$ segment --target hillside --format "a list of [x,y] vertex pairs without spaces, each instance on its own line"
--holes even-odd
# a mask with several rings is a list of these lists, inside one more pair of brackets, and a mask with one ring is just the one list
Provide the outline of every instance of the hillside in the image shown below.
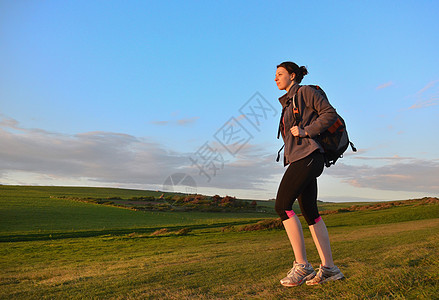
[[[346,280],[317,287],[302,286],[294,289],[281,287],[279,281],[292,266],[292,251],[284,231],[273,225],[278,217],[270,212],[135,211],[130,209],[58,198],[64,196],[83,198],[90,197],[95,198],[118,197],[123,199],[146,196],[142,191],[110,189],[45,187],[10,187],[0,186],[0,254],[2,267],[0,271],[0,299],[248,299],[367,299],[371,298],[434,299],[439,293],[439,278],[437,270],[439,266],[439,205],[436,198],[415,199],[385,204],[372,203],[359,205],[346,204],[326,213],[323,217],[330,233],[335,261],[346,275]],[[303,223],[309,261],[318,268],[319,259],[309,231]]]

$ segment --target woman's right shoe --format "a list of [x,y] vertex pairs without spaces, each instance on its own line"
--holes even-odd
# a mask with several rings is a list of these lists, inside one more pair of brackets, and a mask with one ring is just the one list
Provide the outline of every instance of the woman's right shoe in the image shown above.
[[304,283],[312,279],[316,274],[316,273],[313,268],[310,264],[301,264],[294,262],[293,267],[288,273],[286,277],[279,281],[283,286],[290,287],[299,286]]

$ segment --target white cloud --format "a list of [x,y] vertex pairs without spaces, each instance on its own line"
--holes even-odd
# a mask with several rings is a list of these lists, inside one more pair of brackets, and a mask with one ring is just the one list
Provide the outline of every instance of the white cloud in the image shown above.
[[416,101],[413,105],[408,108],[411,109],[417,109],[434,106],[439,105],[439,80],[435,80],[430,82],[424,87],[415,94],[414,97]]
[[[175,173],[186,173],[194,178],[199,189],[213,194],[222,192],[234,195],[244,195],[246,190],[261,199],[273,198],[284,170],[281,163],[275,163],[276,151],[272,146],[246,144],[233,158],[219,143],[211,142],[210,146],[224,159],[224,163],[216,162],[217,171],[215,175],[210,169],[210,182],[190,159],[200,149],[196,149],[191,153],[185,153],[169,149],[156,142],[126,134],[109,132],[88,132],[71,135],[49,132],[43,130],[21,128],[17,121],[0,116],[0,184],[44,184],[48,182],[54,185],[60,185],[67,181],[83,185],[145,188],[152,189],[161,189],[166,178]],[[375,158],[362,155],[355,160],[362,160],[367,163],[359,166],[347,165],[340,161],[337,165],[326,170],[325,174],[337,178],[353,187],[368,188],[380,191],[391,191],[424,192],[428,195],[439,195],[439,160],[428,161],[398,156]]]
[[439,177],[439,160],[430,161],[415,159],[409,159],[407,160],[397,157],[393,163],[377,167],[373,167],[369,165],[355,166],[338,163],[337,167],[328,169],[326,174],[342,179],[344,182],[356,187],[369,188],[380,190],[405,191],[410,192],[424,192],[428,195],[439,195],[439,184],[437,180]]
[[281,167],[273,168],[275,155],[271,152],[268,156],[264,147],[248,145],[242,148],[236,157],[232,157],[217,143],[212,144],[225,159],[223,166],[215,174],[211,173],[210,182],[189,159],[195,153],[184,153],[168,149],[156,142],[126,134],[109,132],[88,132],[71,135],[49,132],[42,130],[21,128],[16,120],[0,118],[0,171],[0,182],[10,184],[39,184],[45,182],[51,182],[55,185],[59,182],[78,182],[91,185],[136,186],[155,186],[160,190],[166,178],[175,173],[187,173],[195,179],[199,187],[227,189],[242,189],[263,190],[268,178],[283,171]]
[[183,119],[177,120],[177,124],[180,125],[184,126],[187,125],[194,123],[200,118],[198,117],[191,117],[193,118]]
[[426,84],[425,88],[424,86],[421,90],[419,90],[417,94],[420,95],[424,94],[424,93],[433,88],[437,87],[437,84],[439,84],[439,80],[436,80],[432,81]]
[[[415,159],[411,157],[402,157],[398,155],[390,156],[376,157],[358,156],[356,155],[351,157],[354,159],[361,160],[375,160],[373,161],[382,160],[390,160],[388,161],[400,160]],[[356,153],[360,153],[359,151]],[[350,155],[352,155],[351,153]]]
[[[160,184],[173,168],[180,164],[186,157],[184,153],[172,153],[157,143],[125,134],[106,132],[90,132],[73,135],[66,135],[46,132],[41,130],[29,130],[21,128],[18,133],[12,132],[6,128],[0,128],[0,169],[4,171],[17,171],[44,174],[50,176],[70,178],[71,177],[84,177],[100,182]],[[12,129],[17,129],[17,122]],[[7,127],[3,121],[2,127]]]
[[418,101],[416,103],[409,107],[409,109],[416,109],[428,107],[432,106],[439,105],[439,97],[435,97],[430,99]]
[[168,125],[172,125],[185,126],[195,123],[199,118],[200,117],[190,117],[192,118],[187,118],[179,119],[175,121],[168,121],[164,120],[160,121],[151,121],[150,123],[154,125],[164,126]]
[[383,84],[382,84],[377,87],[376,86],[376,90],[380,90],[391,86],[395,84],[391,81],[388,82]]
[[169,121],[151,121],[151,124],[162,126],[168,125],[169,123]]

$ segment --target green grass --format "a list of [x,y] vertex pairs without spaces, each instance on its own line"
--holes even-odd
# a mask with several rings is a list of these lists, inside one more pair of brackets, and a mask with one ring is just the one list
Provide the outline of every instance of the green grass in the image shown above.
[[164,227],[180,228],[189,226],[196,228],[209,226],[218,227],[237,224],[248,223],[249,219],[255,220],[269,216],[275,216],[274,212],[268,214],[254,213],[211,213],[193,212],[189,213],[181,212],[137,212],[132,210],[62,199],[51,198],[51,196],[105,197],[117,196],[126,198],[136,196],[149,195],[144,191],[111,189],[107,188],[53,187],[34,187],[0,186],[0,241],[8,241],[31,240],[73,237],[87,237],[108,234],[121,234],[133,232],[151,232]]
[[[100,197],[116,196],[119,191],[123,197],[136,192],[111,190],[106,196],[101,189],[51,188],[15,187],[15,192],[2,185],[0,191],[0,265],[0,299],[370,299],[435,299],[439,293],[438,283],[439,205],[398,207],[377,211],[358,211],[323,216],[329,230],[335,261],[346,276],[346,280],[315,287],[284,288],[278,282],[291,267],[293,256],[284,230],[274,230],[247,232],[222,232],[220,228],[226,224],[247,224],[274,215],[268,214],[197,213],[147,213],[70,201],[49,199],[56,192],[64,196],[67,192]],[[188,227],[193,230],[187,235],[149,236],[155,229],[164,227],[172,229]],[[317,268],[319,258],[309,232],[304,225],[309,261]]]

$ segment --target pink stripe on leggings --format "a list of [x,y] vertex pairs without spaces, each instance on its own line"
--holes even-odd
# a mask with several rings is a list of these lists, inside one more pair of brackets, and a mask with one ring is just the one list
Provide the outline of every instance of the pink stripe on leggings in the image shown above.
[[322,220],[322,218],[320,215],[319,217],[315,219],[315,223],[317,223]]
[[285,211],[288,217],[288,218],[292,218],[295,214],[293,210],[288,211],[287,209],[286,211]]

